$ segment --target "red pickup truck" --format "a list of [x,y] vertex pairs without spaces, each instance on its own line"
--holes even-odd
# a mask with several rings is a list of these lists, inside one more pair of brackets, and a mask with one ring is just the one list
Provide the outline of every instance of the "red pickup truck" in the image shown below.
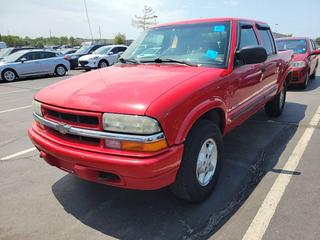
[[131,45],[114,66],[73,77],[45,88],[36,94],[33,102],[35,123],[29,130],[29,136],[40,152],[40,156],[50,164],[87,180],[125,188],[151,190],[169,186],[176,195],[188,201],[194,202],[203,200],[211,193],[217,181],[222,161],[222,136],[264,107],[268,116],[275,117],[281,114],[285,104],[286,87],[291,75],[292,51],[277,52],[272,34],[268,25],[257,21],[229,18],[186,21],[160,25],[148,29]]
[[289,38],[281,38],[276,40],[276,44],[279,51],[293,50],[295,54],[293,59],[292,66],[293,70],[291,79],[288,84],[292,85],[299,86],[304,89],[307,87],[309,79],[314,79],[316,74],[317,66],[318,68],[319,61],[317,57],[320,53],[320,50],[317,49],[317,45],[315,41],[309,38],[287,37]]

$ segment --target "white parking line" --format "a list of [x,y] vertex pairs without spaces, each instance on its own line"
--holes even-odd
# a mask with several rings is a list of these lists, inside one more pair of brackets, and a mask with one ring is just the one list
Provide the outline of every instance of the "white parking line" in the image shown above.
[[12,154],[7,156],[0,159],[0,161],[8,160],[21,155],[37,150],[35,149],[37,148],[33,147],[28,149]]
[[16,93],[25,92],[30,91],[32,90],[26,89],[24,90],[19,90],[7,92],[0,93],[0,95],[2,95]]
[[[243,240],[255,240],[262,239],[263,236],[268,227],[271,220],[282,197],[285,191],[285,190],[291,179],[292,175],[284,174],[280,174],[277,178],[272,187],[268,193],[261,206],[242,239]],[[303,154],[306,149],[311,138],[314,132],[320,121],[320,105],[312,118],[308,126],[301,137],[287,161],[283,169],[286,171],[295,171],[301,159]]]
[[0,115],[2,113],[5,113],[14,111],[28,108],[32,107],[32,105],[28,105],[28,106],[19,107],[17,108],[13,108],[5,110],[0,111]]

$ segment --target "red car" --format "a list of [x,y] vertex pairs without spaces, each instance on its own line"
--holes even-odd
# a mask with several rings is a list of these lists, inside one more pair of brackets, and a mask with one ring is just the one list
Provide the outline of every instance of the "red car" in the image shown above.
[[293,50],[295,54],[294,55],[294,59],[292,63],[293,71],[291,80],[289,82],[290,85],[297,85],[304,89],[306,88],[308,83],[309,79],[315,79],[316,72],[319,62],[317,56],[320,52],[317,48],[316,42],[314,40],[307,38],[302,38],[290,37],[288,38],[281,38],[276,40],[276,44],[279,51],[289,50]]
[[[257,21],[228,18],[205,19],[165,24],[148,29],[126,50],[118,64],[106,69],[94,71],[70,78],[45,88],[36,94],[33,104],[35,122],[29,130],[29,136],[40,152],[40,156],[50,164],[87,180],[125,188],[151,190],[169,186],[176,195],[188,201],[200,201],[206,198],[213,189],[217,181],[222,161],[222,136],[264,107],[269,116],[275,117],[281,114],[285,104],[287,82],[290,80],[293,51],[277,52],[272,34],[268,25]],[[158,50],[149,52],[150,48]]]

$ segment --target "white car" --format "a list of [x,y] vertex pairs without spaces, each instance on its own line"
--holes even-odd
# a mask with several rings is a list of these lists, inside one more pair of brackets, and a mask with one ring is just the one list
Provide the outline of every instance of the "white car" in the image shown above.
[[65,60],[63,56],[59,53],[51,51],[43,50],[23,50],[12,54],[4,58],[0,62],[0,75],[2,80],[10,82],[16,80],[14,79],[30,76],[52,74],[59,76],[64,76],[69,69],[70,71],[70,65],[69,61]]
[[117,61],[119,57],[127,48],[127,46],[123,45],[110,45],[108,46],[100,47],[91,54],[83,56],[79,58],[79,67],[81,67],[87,69],[103,68],[106,67],[113,65]]

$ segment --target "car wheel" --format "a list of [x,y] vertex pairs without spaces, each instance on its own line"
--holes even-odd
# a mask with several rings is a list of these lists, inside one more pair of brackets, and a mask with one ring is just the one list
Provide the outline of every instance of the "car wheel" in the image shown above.
[[309,80],[311,77],[308,73],[305,80],[300,86],[301,89],[306,89],[308,85]]
[[109,66],[108,62],[104,60],[101,60],[98,64],[98,68],[104,68]]
[[277,117],[281,115],[283,111],[285,105],[287,88],[287,83],[285,82],[283,87],[281,91],[270,101],[265,105],[265,111],[268,116],[273,117]]
[[1,76],[3,80],[9,82],[14,81],[17,77],[17,75],[15,71],[11,69],[8,69],[3,71]]
[[55,70],[55,74],[58,76],[65,76],[66,72],[66,68],[62,65],[58,65]]
[[310,79],[315,79],[316,75],[316,73],[318,66],[318,62],[317,62],[314,72],[310,75]]
[[193,127],[188,135],[185,143],[183,157],[174,184],[169,187],[175,195],[180,198],[190,202],[199,202],[207,198],[213,190],[217,182],[221,167],[222,157],[222,136],[220,130],[216,124],[208,120],[199,120]]

